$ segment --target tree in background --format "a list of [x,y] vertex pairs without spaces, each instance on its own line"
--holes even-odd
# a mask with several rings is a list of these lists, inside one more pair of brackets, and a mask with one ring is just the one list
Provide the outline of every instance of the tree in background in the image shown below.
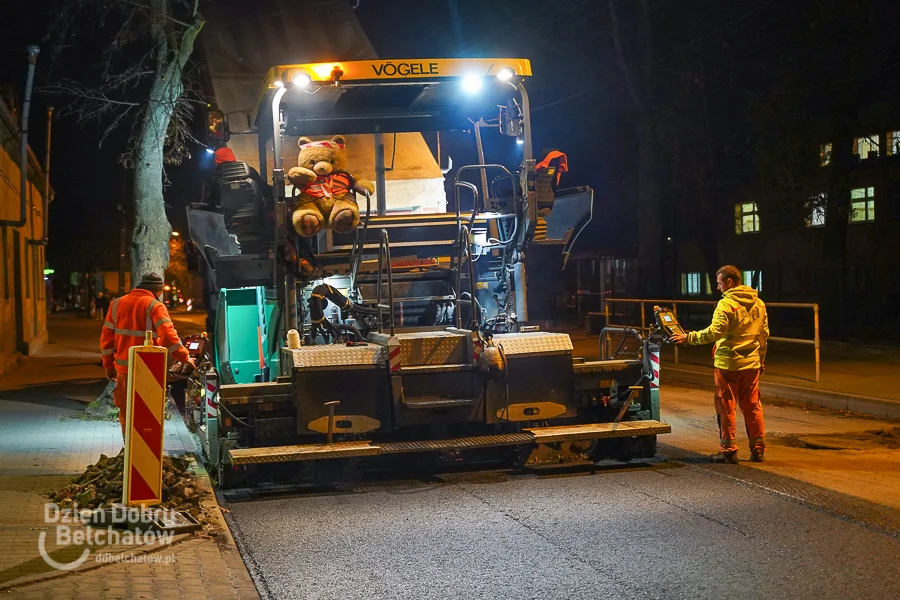
[[[53,57],[58,71],[64,68],[65,60],[74,58],[72,40],[94,37],[104,40],[100,56],[99,75],[95,81],[85,82],[62,78],[48,86],[51,92],[68,96],[72,100],[59,114],[71,114],[82,123],[97,122],[106,124],[104,139],[119,126],[131,126],[130,140],[119,159],[125,167],[133,169],[134,228],[130,250],[132,285],[136,285],[145,272],[164,272],[169,264],[169,240],[172,229],[166,217],[164,199],[165,165],[180,164],[189,154],[188,144],[192,139],[189,121],[192,110],[191,78],[186,71],[196,38],[205,22],[198,12],[198,0],[61,0],[57,6],[49,35],[55,42]],[[87,60],[97,61],[97,56],[86,56]]]
[[[650,71],[644,67],[652,62],[651,12],[649,0],[642,0],[632,7],[631,23],[621,25],[616,0],[608,0],[612,37],[616,58],[632,103],[638,150],[638,192],[637,213],[639,217],[637,229],[642,293],[645,297],[656,297],[661,291],[663,279],[662,265],[663,261],[661,199],[657,168],[656,143],[652,113],[652,103]],[[635,41],[630,48],[626,42],[630,36]]]
[[187,260],[185,243],[180,236],[172,236],[169,241],[169,261],[168,266],[165,271],[165,281],[174,285],[176,289],[180,290],[182,295],[190,291],[190,274],[187,267]]

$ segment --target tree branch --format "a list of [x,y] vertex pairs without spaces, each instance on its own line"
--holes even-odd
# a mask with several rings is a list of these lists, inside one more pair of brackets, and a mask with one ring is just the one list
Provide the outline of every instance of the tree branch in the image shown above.
[[[156,13],[167,20],[186,28],[190,28],[193,25],[177,19],[171,16],[167,11],[161,10],[152,6],[138,2],[135,2],[131,0],[114,0],[117,2],[133,6],[140,9],[145,9]],[[195,1],[195,15],[196,13],[196,0]]]

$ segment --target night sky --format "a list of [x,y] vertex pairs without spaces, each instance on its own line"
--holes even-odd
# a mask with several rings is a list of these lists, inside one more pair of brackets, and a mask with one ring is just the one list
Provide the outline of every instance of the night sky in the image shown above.
[[[634,253],[634,213],[637,149],[631,101],[614,54],[607,1],[484,0],[361,0],[356,13],[381,57],[521,56],[531,59],[535,76],[530,81],[535,151],[552,147],[567,151],[571,168],[562,185],[591,185],[597,193],[596,222],[590,233],[595,250]],[[852,50],[856,42],[846,37],[840,18],[821,20],[821,2],[806,0],[788,3],[767,0],[732,0],[651,1],[653,38],[652,60],[644,65],[635,43],[636,0],[616,0],[627,57],[635,78],[652,77],[657,100],[675,101],[685,80],[708,89],[717,144],[725,157],[722,168],[729,169],[728,152],[733,152],[733,178],[751,177],[738,159],[748,151],[748,105],[788,82],[797,87],[821,85],[831,72],[840,77],[840,67],[828,62],[828,53],[838,56]],[[126,194],[125,172],[116,160],[126,143],[127,131],[111,136],[99,148],[100,126],[80,127],[69,118],[54,123],[52,182],[57,194],[51,210],[49,261],[57,270],[80,269],[92,264],[117,268],[119,216],[114,209]],[[9,26],[0,44],[0,83],[24,81],[26,43],[40,43],[45,50],[38,59],[37,86],[60,74],[49,67],[49,42],[41,40],[53,15],[51,1],[7,2],[4,11]],[[201,181],[210,175],[212,163],[198,146],[187,164],[169,169],[168,212],[175,229],[184,229],[184,205],[199,198]],[[64,71],[74,77],[96,75],[96,40],[87,34],[75,41]],[[43,157],[45,96],[38,91],[32,111],[32,147]],[[878,79],[896,73],[887,61],[876,71]],[[787,65],[794,65],[791,78],[775,77]],[[874,34],[867,44],[882,43]],[[802,60],[811,60],[810,69],[803,68]],[[883,54],[889,58],[896,46]]]

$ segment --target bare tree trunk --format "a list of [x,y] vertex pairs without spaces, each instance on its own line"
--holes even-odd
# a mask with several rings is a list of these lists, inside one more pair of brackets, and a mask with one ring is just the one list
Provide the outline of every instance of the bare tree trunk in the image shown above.
[[[639,158],[638,171],[638,238],[641,279],[641,292],[645,297],[658,295],[663,281],[662,272],[663,257],[660,195],[657,179],[653,123],[646,89],[641,89],[628,67],[622,43],[615,0],[609,0],[609,8],[612,25],[612,33],[617,59],[624,76],[627,89],[633,101]],[[649,5],[645,0],[641,2],[641,28],[643,47],[643,60],[646,65],[650,60]]]
[[831,158],[828,198],[826,204],[824,258],[832,273],[833,281],[830,292],[823,300],[831,307],[832,317],[838,324],[838,334],[841,339],[845,339],[847,327],[846,321],[847,239],[851,206],[851,185],[852,153],[855,119],[859,109],[855,99],[848,100],[840,99],[834,112],[833,127],[833,147]]
[[[195,17],[195,22],[180,32],[180,36],[173,35],[167,28],[169,24],[164,16],[152,24],[152,36],[157,46],[156,68],[142,127],[135,149],[135,166],[134,189],[135,219],[131,250],[131,268],[132,286],[137,285],[144,273],[153,272],[162,275],[169,263],[169,240],[172,230],[166,216],[163,192],[165,142],[177,103],[183,93],[182,72],[192,52],[195,39],[204,23]],[[167,17],[171,11],[167,0],[152,0],[152,7],[158,13]],[[170,40],[177,45],[170,49]]]

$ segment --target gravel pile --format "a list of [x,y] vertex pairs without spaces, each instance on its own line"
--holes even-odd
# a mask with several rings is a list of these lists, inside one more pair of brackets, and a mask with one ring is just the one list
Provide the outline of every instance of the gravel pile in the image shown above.
[[[111,457],[104,455],[71,483],[60,489],[49,494],[49,498],[62,508],[69,508],[76,504],[81,508],[95,509],[111,507],[122,500],[124,449],[117,456]],[[202,521],[204,516],[201,506],[201,492],[196,479],[189,469],[189,462],[183,459],[165,456],[163,460],[163,488],[161,508],[183,511]]]

